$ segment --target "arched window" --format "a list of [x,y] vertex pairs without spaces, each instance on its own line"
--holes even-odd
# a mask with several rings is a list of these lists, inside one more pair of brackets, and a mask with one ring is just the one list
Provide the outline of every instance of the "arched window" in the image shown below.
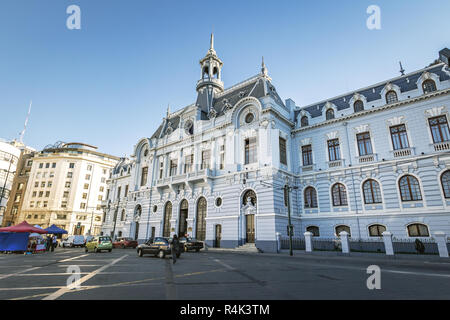
[[351,236],[351,231],[349,226],[343,225],[339,225],[335,227],[336,236],[338,236],[339,238],[340,232],[344,231],[348,233],[349,237]]
[[399,187],[402,201],[418,201],[422,200],[421,192],[420,190],[419,181],[414,177],[410,175],[404,175],[399,181]]
[[374,224],[374,225],[369,226],[369,236],[374,237],[381,237],[383,232],[387,231],[386,230],[386,227],[382,225],[378,224]]
[[329,108],[326,112],[326,120],[330,120],[335,118],[334,110],[330,108],[330,110]]
[[207,204],[206,200],[203,196],[198,200],[197,204],[197,208],[196,227],[196,239],[202,241],[204,241],[206,237],[206,222]]
[[436,85],[434,81],[430,79],[428,79],[422,83],[422,86],[424,93],[425,94],[436,91],[437,90]]
[[346,189],[344,185],[340,183],[335,183],[337,184],[333,185],[332,190],[333,206],[347,206],[348,203],[347,202]]
[[308,117],[307,116],[303,116],[301,119],[301,127],[305,127],[309,125]]
[[314,237],[318,237],[320,236],[319,227],[315,226],[308,226],[306,229],[307,232],[311,232],[312,233]]
[[409,237],[429,237],[429,231],[427,226],[423,224],[412,224],[407,227]]
[[363,185],[363,189],[364,197],[365,204],[369,204],[382,203],[382,199],[381,194],[380,187],[378,182],[372,179],[368,179],[370,180],[365,181]]
[[242,202],[244,206],[247,205],[248,198],[250,198],[251,202],[253,206],[256,206],[257,202],[257,198],[255,192],[252,190],[247,190],[244,194],[242,200]]
[[121,221],[124,221],[125,219],[125,209],[123,209],[121,215]]
[[305,208],[317,208],[317,194],[315,188],[311,187],[307,187],[304,192],[304,204]]
[[363,101],[359,100],[357,100],[354,104],[354,112],[359,112],[364,110],[364,105]]
[[441,182],[445,198],[448,199],[450,198],[450,170],[448,170],[444,172],[441,177]]
[[165,206],[164,213],[163,232],[163,237],[170,237],[171,228],[170,221],[170,220],[172,216],[172,204],[171,202],[167,202]]
[[398,102],[398,97],[396,92],[392,90],[386,93],[386,103],[389,104],[395,103]]

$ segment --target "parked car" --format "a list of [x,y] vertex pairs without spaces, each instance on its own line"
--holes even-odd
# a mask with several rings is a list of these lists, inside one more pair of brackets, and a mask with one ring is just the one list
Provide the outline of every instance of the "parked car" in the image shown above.
[[74,236],[70,236],[60,242],[60,246],[64,247],[81,247],[85,246],[85,240],[84,236],[80,235],[76,235]]
[[118,237],[113,243],[113,247],[116,248],[130,248],[130,247],[134,249],[138,246],[138,242],[135,240],[131,238],[123,237]]
[[186,237],[179,237],[180,245],[181,246],[183,251],[186,252],[196,250],[194,251],[198,252],[204,247],[203,242],[199,241],[194,238]]
[[100,252],[104,250],[108,250],[108,252],[111,252],[113,248],[112,242],[110,237],[108,236],[98,236],[100,237],[95,237],[85,245],[85,252]]
[[[140,257],[141,257],[145,254],[152,254],[159,257],[160,258],[164,258],[166,254],[171,254],[170,242],[170,238],[158,237],[153,238],[155,239],[150,239],[146,242],[137,246],[137,252]],[[181,253],[181,250],[178,250],[177,257],[179,257]]]
[[85,238],[85,244],[89,242],[93,239],[94,239],[94,236],[90,235],[87,235]]

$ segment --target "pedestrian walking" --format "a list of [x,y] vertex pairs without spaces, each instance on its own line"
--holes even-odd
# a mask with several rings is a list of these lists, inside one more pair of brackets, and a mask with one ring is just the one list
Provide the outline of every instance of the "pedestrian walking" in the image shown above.
[[57,243],[57,239],[55,235],[53,235],[52,240],[52,244],[51,251],[53,252],[56,247]]
[[45,242],[46,247],[46,251],[49,251],[50,250],[51,242],[51,238],[48,234],[46,238],[46,244]]
[[171,250],[172,254],[173,264],[177,263],[176,262],[179,248],[179,242],[178,238],[176,234],[174,234],[171,245]]

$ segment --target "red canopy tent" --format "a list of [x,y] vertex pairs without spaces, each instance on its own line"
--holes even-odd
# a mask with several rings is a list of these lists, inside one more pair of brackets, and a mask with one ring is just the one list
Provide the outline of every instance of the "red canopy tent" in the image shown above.
[[0,228],[0,232],[9,232],[24,233],[28,232],[31,233],[35,233],[44,234],[48,233],[46,230],[34,227],[26,222],[27,221],[23,221],[23,222],[17,225],[13,226]]

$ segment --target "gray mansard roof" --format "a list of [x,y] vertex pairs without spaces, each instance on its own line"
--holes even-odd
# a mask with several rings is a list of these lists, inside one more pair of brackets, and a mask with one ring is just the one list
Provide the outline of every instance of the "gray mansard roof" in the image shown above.
[[[336,106],[338,110],[350,108],[349,102],[354,95],[354,94],[358,93],[362,95],[367,99],[367,103],[381,99],[381,92],[389,82],[390,83],[399,87],[402,93],[418,89],[417,84],[418,80],[424,72],[424,70],[420,70],[420,71],[386,81],[364,89],[356,91],[334,98],[302,108],[302,110],[308,111],[313,119],[322,115],[324,106],[328,101]],[[444,65],[440,64],[430,68],[426,71],[438,75],[441,82],[450,79],[449,75],[442,70],[443,66]],[[300,112],[298,109],[295,113],[295,120]]]
[[[213,107],[217,114],[217,116],[223,116],[225,109],[225,104],[227,103],[233,106],[241,99],[247,97],[254,97],[258,99],[265,96],[265,92],[264,87],[267,82],[267,95],[269,95],[280,105],[284,107],[285,106],[283,102],[276,91],[275,87],[270,82],[259,75],[235,85],[232,87],[225,90],[213,100]],[[165,132],[169,126],[165,118],[164,120],[151,137],[152,138],[159,138],[165,135]],[[169,121],[173,130],[177,129],[180,123],[180,111],[176,115],[170,116]],[[201,110],[207,110],[203,105],[207,103],[201,99],[205,97],[204,95],[199,95],[196,104]],[[204,111],[201,112],[201,120],[208,120],[207,113]],[[185,109],[193,105],[183,108]]]

